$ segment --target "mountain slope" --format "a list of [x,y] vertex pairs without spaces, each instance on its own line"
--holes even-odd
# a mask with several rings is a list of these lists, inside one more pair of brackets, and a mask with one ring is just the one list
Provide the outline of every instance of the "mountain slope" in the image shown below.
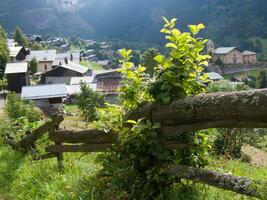
[[58,34],[63,34],[86,37],[107,38],[117,38],[125,40],[153,42],[161,42],[161,35],[159,31],[162,25],[161,16],[174,17],[178,17],[180,28],[185,29],[188,24],[193,24],[202,22],[207,25],[207,29],[203,35],[212,39],[221,45],[225,45],[248,46],[248,38],[254,36],[263,37],[267,37],[267,15],[265,11],[267,7],[267,2],[264,0],[170,0],[134,0],[50,0],[24,0],[22,4],[20,0],[1,0],[0,5],[0,23],[4,25],[8,31],[13,30],[15,25],[20,25],[25,32],[40,32],[38,33],[52,32]]

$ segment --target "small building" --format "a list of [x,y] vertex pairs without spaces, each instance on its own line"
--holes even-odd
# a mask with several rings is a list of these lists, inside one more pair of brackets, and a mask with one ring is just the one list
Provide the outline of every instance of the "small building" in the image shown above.
[[92,70],[89,68],[87,68],[79,64],[68,61],[68,63],[67,64],[63,64],[58,66],[54,66],[50,71],[48,71],[42,75],[41,82],[44,84],[55,84],[64,83],[68,85],[70,84],[70,81],[72,77],[76,77],[91,76],[92,74]]
[[208,76],[210,80],[214,81],[218,81],[224,79],[221,75],[215,72],[209,72],[211,73],[206,73]]
[[26,59],[28,63],[29,62],[33,59],[36,58],[38,64],[37,65],[37,72],[45,73],[46,72],[51,70],[56,57],[56,50],[41,50],[39,51],[31,51],[29,57],[28,55]]
[[28,68],[28,64],[26,63],[9,63],[6,65],[5,74],[7,81],[7,90],[12,92],[21,93],[22,87],[30,85],[30,81]]
[[111,71],[107,71],[99,73],[95,75],[95,81],[97,81],[97,91],[103,93],[105,96],[108,102],[114,103],[116,100],[118,94],[118,90],[121,84],[122,78],[121,74],[116,70],[109,70]]
[[48,108],[59,110],[63,109],[63,98],[67,98],[67,89],[65,84],[52,84],[50,85],[44,85],[26,86],[22,88],[21,98],[26,100],[30,100],[34,101],[37,106],[44,110]]
[[243,57],[242,52],[239,48],[233,47],[221,47],[214,50],[214,60],[220,60],[225,64],[243,64]]
[[242,53],[243,57],[243,63],[246,64],[253,64],[257,63],[257,53],[250,51],[245,51]]
[[10,57],[10,61],[13,62],[19,62],[24,61],[26,57],[29,53],[28,49],[27,51],[25,47],[21,46],[11,46],[10,48],[9,46]]
[[56,54],[55,61],[53,62],[53,66],[62,65],[64,62],[65,64],[66,58],[69,61],[79,64],[81,60],[80,51],[68,51],[70,52]]

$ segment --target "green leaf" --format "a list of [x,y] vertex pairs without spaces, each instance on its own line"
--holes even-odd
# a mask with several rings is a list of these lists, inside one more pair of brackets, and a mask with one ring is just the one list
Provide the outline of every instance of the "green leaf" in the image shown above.
[[168,48],[172,48],[177,49],[178,47],[173,43],[167,43],[166,46]]
[[165,24],[170,24],[169,20],[165,17],[162,17],[162,19],[163,19]]
[[161,64],[164,62],[165,58],[163,55],[158,55],[153,59],[156,61]]
[[163,28],[162,30],[161,28],[161,33],[167,34],[171,34],[171,31],[165,28]]

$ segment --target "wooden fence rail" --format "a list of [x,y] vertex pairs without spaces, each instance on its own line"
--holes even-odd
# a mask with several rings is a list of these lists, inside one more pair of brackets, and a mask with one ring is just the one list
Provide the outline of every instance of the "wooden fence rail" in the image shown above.
[[[162,126],[160,132],[160,140],[163,146],[169,149],[176,149],[195,148],[194,144],[188,144],[183,142],[170,139],[170,137],[189,132],[210,128],[267,128],[267,89],[262,90],[257,90],[241,92],[204,94],[188,97],[175,101],[169,105],[157,105],[155,104],[147,105],[127,115],[126,119],[136,120],[143,118],[148,118],[155,122],[160,122]],[[64,130],[54,130],[63,120],[63,116],[58,116],[18,142],[10,140],[6,141],[15,148],[21,148],[28,149],[34,147],[35,142],[45,133],[49,133],[49,139],[56,144],[46,147],[47,154],[41,156],[37,159],[45,159],[53,157],[57,157],[59,163],[59,167],[63,168],[63,152],[95,152],[104,151],[113,145],[120,145],[117,134],[113,132],[107,133],[97,130],[74,131]],[[215,171],[190,167],[186,166],[181,166],[168,164],[166,167],[166,173],[170,175],[175,175],[181,178],[198,181],[213,186],[246,195],[261,198],[260,194],[255,189],[255,182],[243,177],[238,177],[223,173],[219,173]]]

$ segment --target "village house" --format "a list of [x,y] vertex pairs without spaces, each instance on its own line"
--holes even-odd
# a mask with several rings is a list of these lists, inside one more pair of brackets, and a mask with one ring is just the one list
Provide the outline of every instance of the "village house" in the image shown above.
[[246,64],[253,64],[257,63],[257,54],[255,52],[249,51],[245,51],[242,53],[243,57],[243,63]]
[[29,50],[26,50],[26,48],[22,46],[13,46],[9,47],[10,58],[10,62],[19,62],[24,61],[26,57],[29,53]]
[[22,87],[30,85],[30,80],[29,75],[28,64],[26,63],[8,63],[6,66],[5,72],[5,76],[7,80],[7,90],[13,92],[17,93],[21,93]]
[[235,47],[222,47],[215,49],[213,54],[214,56],[214,60],[220,60],[225,64],[243,64],[243,58],[242,51],[239,49]]
[[26,86],[22,88],[21,98],[27,100],[31,100],[39,107],[45,111],[49,110],[50,109],[63,110],[63,98],[67,98],[67,89],[65,84],[53,84],[49,85],[44,85]]
[[55,61],[53,62],[53,66],[61,65],[62,64],[66,62],[66,60],[69,61],[79,64],[81,60],[80,51],[71,51],[64,53],[60,53],[56,54]]
[[104,72],[103,72],[96,74],[95,75],[95,80],[97,83],[97,91],[103,93],[105,96],[107,101],[111,103],[115,103],[118,93],[118,88],[120,87],[122,78],[120,73],[116,70],[112,70]]
[[55,61],[56,55],[56,50],[42,50],[40,51],[31,51],[29,57],[28,55],[26,59],[28,63],[29,62],[33,59],[35,58],[36,59],[38,64],[37,65],[37,72],[44,73],[52,69],[53,63]]
[[70,61],[67,61],[69,62],[57,66],[53,66],[53,69],[50,70],[46,72],[42,75],[41,82],[44,84],[53,84],[64,83],[68,85],[70,84],[70,81],[72,77],[76,77],[91,76],[92,74],[92,70],[81,65]]

